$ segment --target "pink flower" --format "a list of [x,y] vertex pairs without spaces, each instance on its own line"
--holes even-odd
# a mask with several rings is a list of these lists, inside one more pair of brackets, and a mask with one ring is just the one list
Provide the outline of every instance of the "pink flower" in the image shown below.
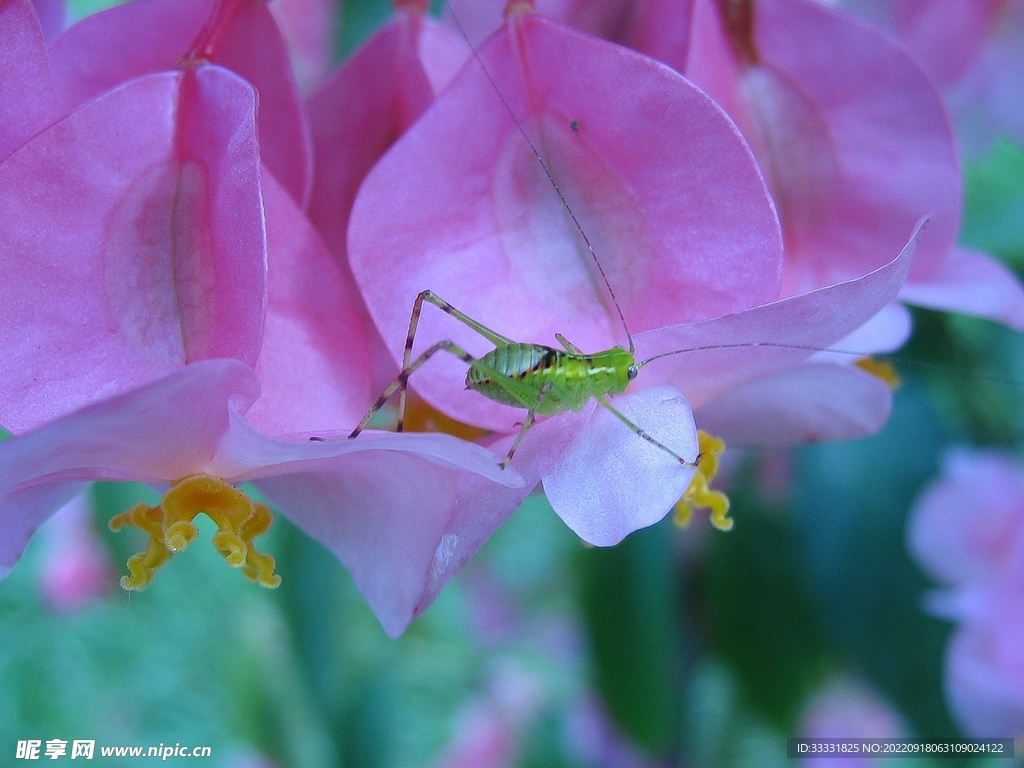
[[[31,533],[54,511],[95,480],[182,484],[182,480],[208,475],[206,502],[209,509],[239,502],[229,485],[251,480],[286,516],[329,547],[345,564],[387,631],[395,636],[430,603],[448,577],[449,563],[462,560],[463,538],[486,537],[516,508],[515,491],[500,484],[516,484],[515,473],[501,472],[489,451],[441,434],[367,435],[364,439],[315,442],[270,437],[245,422],[246,412],[259,396],[259,381],[252,370],[237,360],[212,360],[184,366],[177,372],[138,389],[103,400],[0,445],[0,573],[6,574],[18,559]],[[273,587],[273,562],[256,550],[243,524],[221,527],[227,533],[217,545],[234,566],[255,571],[249,577]],[[495,488],[490,504],[482,503],[485,489]],[[471,520],[461,511],[471,505]]]
[[841,5],[896,33],[925,70],[942,90],[956,121],[961,147],[971,155],[987,151],[993,139],[1001,135],[1024,143],[1024,113],[1019,96],[1024,76],[1024,3],[1019,0],[978,0],[969,3],[947,0],[842,0]]
[[506,657],[497,660],[488,671],[485,691],[463,703],[456,714],[452,737],[434,763],[435,768],[509,768],[515,765],[524,735],[542,713],[549,697],[542,679],[518,659]]
[[908,527],[908,544],[911,552],[926,571],[946,588],[928,601],[932,611],[959,623],[946,656],[946,692],[951,710],[965,732],[978,737],[1015,735],[1024,732],[1024,646],[1021,642],[1024,623],[1024,472],[1016,462],[996,452],[955,449],[946,454],[942,476],[926,489],[916,503]]
[[18,435],[0,446],[0,571],[11,569],[35,528],[92,480],[131,480],[172,485],[159,507],[132,509],[114,520],[140,526],[151,534],[150,545],[134,561],[128,586],[143,587],[155,568],[192,540],[191,516],[208,510],[222,528],[213,541],[229,562],[263,585],[274,585],[273,561],[251,543],[270,522],[269,511],[229,485],[253,479],[278,508],[339,555],[388,631],[398,635],[527,493],[514,471],[501,472],[490,451],[440,435],[385,435],[353,441],[310,442],[307,437],[341,438],[356,424],[368,400],[369,363],[356,309],[336,265],[291,197],[264,168],[256,135],[256,95],[249,84],[219,66],[187,60],[183,66],[122,81],[54,122],[6,132],[23,143],[0,163],[0,251],[5,277],[0,288],[0,423]]
[[[346,246],[346,238],[353,199],[367,172],[402,133],[415,122],[470,54],[464,42],[447,28],[425,15],[426,3],[396,3],[396,16],[358,48],[321,86],[306,105],[317,163],[308,214],[348,281],[352,281]],[[358,306],[372,351],[376,389],[384,388],[397,372],[357,292]]]
[[259,93],[260,105],[258,117],[259,147],[262,160],[299,206],[304,208],[310,191],[312,168],[310,140],[286,45],[265,2],[258,0],[135,0],[88,17],[66,31],[50,46],[51,67],[62,109],[67,113],[105,90],[144,74],[175,69],[182,58],[215,63],[232,71],[250,83]]
[[853,275],[877,265],[903,241],[906,229],[926,213],[933,218],[919,245],[901,300],[935,308],[976,314],[1024,328],[1024,290],[1009,270],[988,256],[955,248],[962,207],[961,171],[949,119],[937,92],[913,59],[881,34],[810,0],[749,0],[735,5],[735,15],[727,19],[710,0],[694,0],[693,37],[681,60],[670,61],[716,99],[737,122],[759,160],[780,211],[786,242],[785,294],[789,295]]
[[[688,82],[645,56],[569,31],[532,14],[517,15],[478,52],[491,78],[473,61],[370,172],[356,199],[349,230],[349,258],[364,299],[396,361],[401,359],[413,298],[428,287],[476,320],[517,341],[549,345],[557,331],[586,353],[624,342],[622,325],[591,258],[519,127],[531,138],[594,247],[635,339],[638,361],[658,356],[614,406],[691,461],[697,450],[690,408],[702,409],[733,438],[765,441],[830,438],[880,425],[889,404],[886,385],[848,366],[828,376],[866,382],[837,404],[834,388],[774,381],[774,391],[740,392],[796,366],[811,354],[807,349],[745,346],[758,341],[824,349],[862,325],[896,295],[913,248],[886,266],[850,281],[778,302],[783,245],[770,199],[749,151],[719,109]],[[692,470],[632,433],[604,408],[557,416],[526,433],[521,451],[544,446],[544,460],[532,466],[513,462],[529,484],[540,479],[556,511],[583,539],[603,546],[663,517],[691,480]],[[492,446],[501,456],[524,414],[464,390],[465,363],[441,354],[412,378],[412,384],[431,405],[460,420],[506,436]],[[476,356],[491,345],[450,317],[427,306],[418,327],[419,348],[450,338]],[[742,401],[774,402],[778,420],[763,419],[751,428],[712,410],[716,401],[734,395]],[[513,122],[494,87],[517,117]],[[674,352],[716,346],[686,355]]]
[[[962,209],[961,167],[949,117],[934,85],[911,56],[885,36],[844,14],[809,0],[687,0],[683,2],[651,2],[626,10],[615,0],[592,3],[557,3],[556,15],[655,57],[692,79],[730,115],[753,150],[779,212],[785,243],[783,295],[790,296],[860,275],[886,262],[905,243],[907,233],[923,215],[932,222],[920,241],[901,300],[938,309],[974,314],[1024,329],[1024,289],[1010,270],[989,256],[955,247]],[[903,308],[891,308],[875,329],[886,336],[871,350],[890,350],[904,341],[909,325]],[[960,44],[961,25],[948,16],[943,21]],[[981,14],[987,3],[981,2],[968,15]]]
[[[34,137],[0,165],[2,183],[0,245],[6,276],[0,289],[4,305],[0,325],[4,387],[0,391],[0,423],[17,434],[91,401],[147,382],[193,360],[230,356],[254,365],[260,352],[266,306],[266,249],[254,121],[255,95],[247,84],[220,67],[206,66],[196,70],[160,73],[133,80],[97,98]],[[216,303],[204,300],[213,293],[220,297]]]
[[571,752],[582,764],[603,768],[656,768],[661,764],[650,757],[624,734],[596,698],[591,695],[579,697],[570,715],[568,745]]
[[[184,66],[125,80],[54,123],[54,110],[36,120],[33,128],[13,132],[12,144],[31,138],[0,165],[4,188],[0,202],[5,218],[0,241],[7,277],[0,291],[6,305],[0,322],[5,386],[0,392],[0,423],[18,433],[96,400],[146,383],[193,361],[221,357],[238,358],[262,373],[265,401],[252,414],[258,424],[280,434],[307,430],[310,418],[317,425],[350,422],[361,409],[368,392],[368,364],[351,297],[311,227],[272,176],[264,172],[256,135],[256,95],[249,84],[219,66],[186,61]],[[48,82],[41,73],[25,83],[46,95]],[[45,55],[40,65],[29,60],[29,71],[45,73]]]

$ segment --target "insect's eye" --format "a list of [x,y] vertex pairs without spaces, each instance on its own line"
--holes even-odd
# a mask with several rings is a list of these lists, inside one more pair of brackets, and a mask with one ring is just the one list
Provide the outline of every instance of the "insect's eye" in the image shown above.
[[637,377],[639,371],[639,367],[635,365],[632,365],[627,368],[627,378],[631,381]]

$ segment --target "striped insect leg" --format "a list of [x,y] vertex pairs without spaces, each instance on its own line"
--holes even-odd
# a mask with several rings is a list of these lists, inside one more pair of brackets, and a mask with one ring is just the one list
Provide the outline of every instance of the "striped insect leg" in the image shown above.
[[468,353],[450,341],[440,341],[430,347],[409,364],[405,365],[394,381],[388,385],[363,418],[348,437],[353,439],[364,429],[370,420],[386,403],[396,392],[400,392],[401,401],[404,406],[405,394],[410,376],[426,363],[429,359],[439,352],[446,351],[471,365],[475,364],[476,360]]
[[[511,341],[469,317],[446,301],[429,290],[424,290],[419,293],[415,299],[404,349],[403,354],[402,371],[409,370],[415,336],[424,301],[428,302],[466,325],[497,346],[513,343]],[[404,425],[407,395],[407,387],[402,386],[399,390],[399,401],[397,431],[403,431]]]
[[674,458],[681,464],[688,467],[697,467],[696,462],[687,461],[672,450],[649,434],[610,404],[604,396],[595,397],[599,403],[639,436],[668,454]]
[[537,409],[544,398],[552,388],[554,382],[548,381],[540,389],[534,406],[530,408],[524,421],[516,437],[503,460],[499,463],[503,469],[508,466],[526,432],[534,423]]

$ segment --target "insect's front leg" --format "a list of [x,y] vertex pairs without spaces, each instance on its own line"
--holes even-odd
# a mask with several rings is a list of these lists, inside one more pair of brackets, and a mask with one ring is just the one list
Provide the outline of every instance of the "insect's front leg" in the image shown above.
[[[604,396],[595,397],[599,404],[609,411],[617,418],[640,437],[657,447],[674,458],[684,466],[696,468],[698,463],[686,460],[638,426],[622,413],[612,406]],[[701,458],[698,454],[697,461]]]
[[553,385],[553,381],[547,381],[540,389],[537,396],[536,401],[529,410],[525,419],[515,439],[505,457],[500,463],[501,468],[507,467],[511,461],[518,447],[526,432],[534,423],[537,410],[540,406],[544,399],[551,390]]

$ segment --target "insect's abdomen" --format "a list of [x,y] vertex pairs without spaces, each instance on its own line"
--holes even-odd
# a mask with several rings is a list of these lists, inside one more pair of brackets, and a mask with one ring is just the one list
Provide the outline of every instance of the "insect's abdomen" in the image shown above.
[[[620,349],[615,349],[593,355],[577,355],[541,345],[515,343],[497,347],[478,361],[508,379],[494,378],[480,367],[470,366],[466,380],[467,388],[477,391],[492,400],[507,405],[535,410],[538,414],[553,415],[572,410],[580,410],[592,397],[608,393],[617,394],[623,392],[628,383],[627,366],[632,363],[632,355]],[[620,357],[628,355],[628,362]],[[540,397],[546,386],[548,390]]]

